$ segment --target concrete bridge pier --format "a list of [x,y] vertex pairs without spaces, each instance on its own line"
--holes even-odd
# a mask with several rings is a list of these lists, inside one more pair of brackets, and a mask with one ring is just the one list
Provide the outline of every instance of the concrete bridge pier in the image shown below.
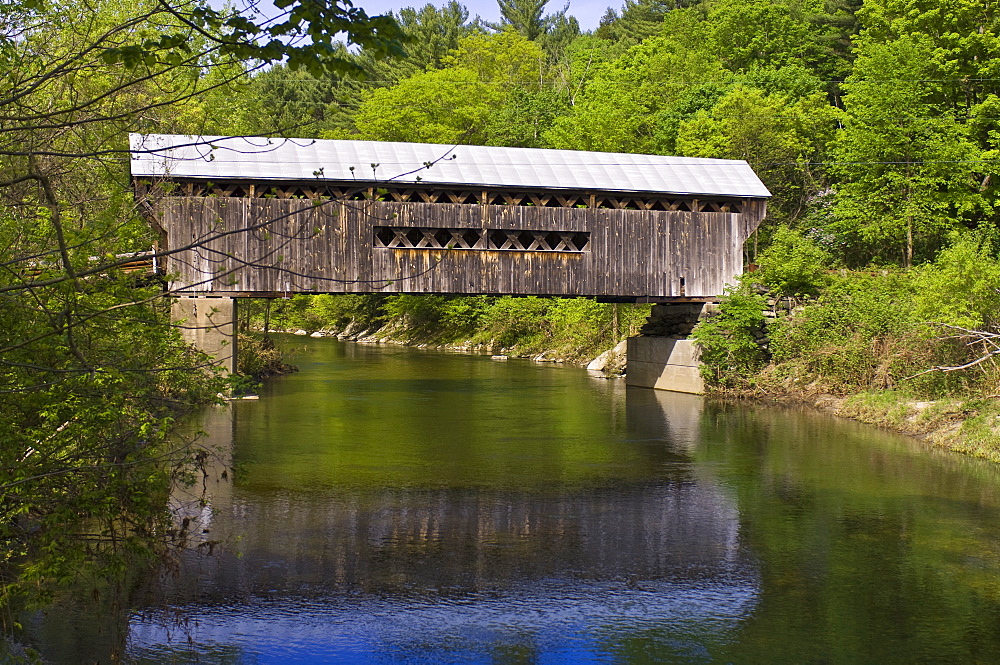
[[649,318],[641,330],[641,335],[628,338],[626,360],[626,385],[645,387],[684,393],[701,394],[706,390],[700,371],[699,351],[689,336],[694,327],[712,306],[701,303],[654,304]]
[[214,363],[227,374],[235,374],[237,369],[237,343],[236,339],[237,299],[230,297],[200,297],[177,297],[171,305],[171,321],[180,329],[183,339],[190,345],[214,358]]

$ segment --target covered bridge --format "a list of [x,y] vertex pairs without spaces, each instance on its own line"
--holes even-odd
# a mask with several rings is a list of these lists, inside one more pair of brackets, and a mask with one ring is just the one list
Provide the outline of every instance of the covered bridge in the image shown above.
[[166,267],[173,290],[191,295],[274,297],[294,293],[422,293],[593,296],[607,300],[665,302],[715,298],[743,269],[742,244],[764,218],[768,191],[745,161],[537,149],[350,141],[132,134],[131,168],[137,195],[161,234],[161,250],[171,251]]

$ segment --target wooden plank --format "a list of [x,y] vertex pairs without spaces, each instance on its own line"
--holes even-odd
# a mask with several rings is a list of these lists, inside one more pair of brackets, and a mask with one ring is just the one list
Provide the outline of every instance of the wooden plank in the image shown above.
[[[172,197],[154,200],[153,209],[166,233],[168,247],[201,242],[203,246],[183,251],[168,261],[169,269],[177,273],[175,285],[204,290],[274,293],[312,289],[318,292],[380,292],[387,288],[370,280],[394,280],[393,290],[411,292],[583,294],[610,297],[680,297],[680,278],[685,278],[685,296],[717,296],[723,285],[742,270],[742,244],[766,209],[763,201],[745,201],[742,213],[694,212],[451,203],[427,204],[398,201],[345,201],[316,205],[308,198]],[[569,254],[548,250],[548,238],[540,251],[491,251],[480,244],[478,248],[403,250],[373,248],[375,226],[398,228],[475,229],[480,239],[490,230],[589,232],[591,241],[585,252]],[[262,223],[259,231],[230,234],[209,241],[215,231],[238,231]],[[238,258],[258,266],[242,267]],[[223,273],[212,275],[215,266],[223,267]],[[211,284],[196,284],[207,276]]]

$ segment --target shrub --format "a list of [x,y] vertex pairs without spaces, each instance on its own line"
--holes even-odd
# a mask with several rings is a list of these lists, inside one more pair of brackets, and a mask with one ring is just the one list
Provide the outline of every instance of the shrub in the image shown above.
[[818,295],[828,282],[826,271],[832,262],[831,255],[815,241],[798,231],[784,227],[780,227],[773,233],[771,245],[761,253],[756,260],[761,269],[753,275],[753,280],[767,287],[769,291],[778,295]]
[[485,342],[491,341],[499,348],[530,347],[536,349],[552,336],[552,327],[546,316],[553,300],[531,297],[518,298],[505,296],[497,299],[482,317],[482,325],[474,341]]
[[768,305],[764,296],[751,292],[747,285],[727,289],[720,302],[718,312],[700,322],[692,332],[692,336],[701,350],[702,374],[709,383],[716,386],[734,388],[753,384],[756,373],[766,365],[769,356],[767,348],[761,344],[765,325],[762,311]]
[[294,367],[283,362],[283,356],[269,337],[259,332],[247,332],[239,332],[237,351],[237,370],[240,375],[248,377],[254,381],[259,381],[270,376],[294,371]]
[[951,246],[941,251],[934,263],[923,266],[915,271],[915,315],[918,320],[927,322],[931,321],[959,326],[966,328],[996,330],[1000,322],[1000,262],[991,254],[988,240],[977,234],[954,238]]
[[366,329],[377,328],[384,324],[387,315],[384,306],[386,297],[378,294],[347,294],[341,295],[321,294],[312,297],[311,303],[308,308],[308,312],[317,316],[323,323],[323,327],[338,330],[342,330],[352,323],[356,324]]

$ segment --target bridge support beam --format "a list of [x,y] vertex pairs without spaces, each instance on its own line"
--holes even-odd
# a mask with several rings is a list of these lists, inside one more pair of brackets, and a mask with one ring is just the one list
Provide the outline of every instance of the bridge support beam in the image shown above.
[[235,374],[237,367],[236,356],[237,352],[236,333],[237,309],[237,299],[228,297],[181,297],[174,300],[171,306],[171,319],[181,330],[182,336],[187,343],[215,359],[215,364],[227,374]]
[[687,393],[702,394],[706,387],[700,373],[700,363],[698,349],[688,337],[698,321],[712,305],[697,303],[655,304],[640,336],[628,338],[626,360],[626,385]]

